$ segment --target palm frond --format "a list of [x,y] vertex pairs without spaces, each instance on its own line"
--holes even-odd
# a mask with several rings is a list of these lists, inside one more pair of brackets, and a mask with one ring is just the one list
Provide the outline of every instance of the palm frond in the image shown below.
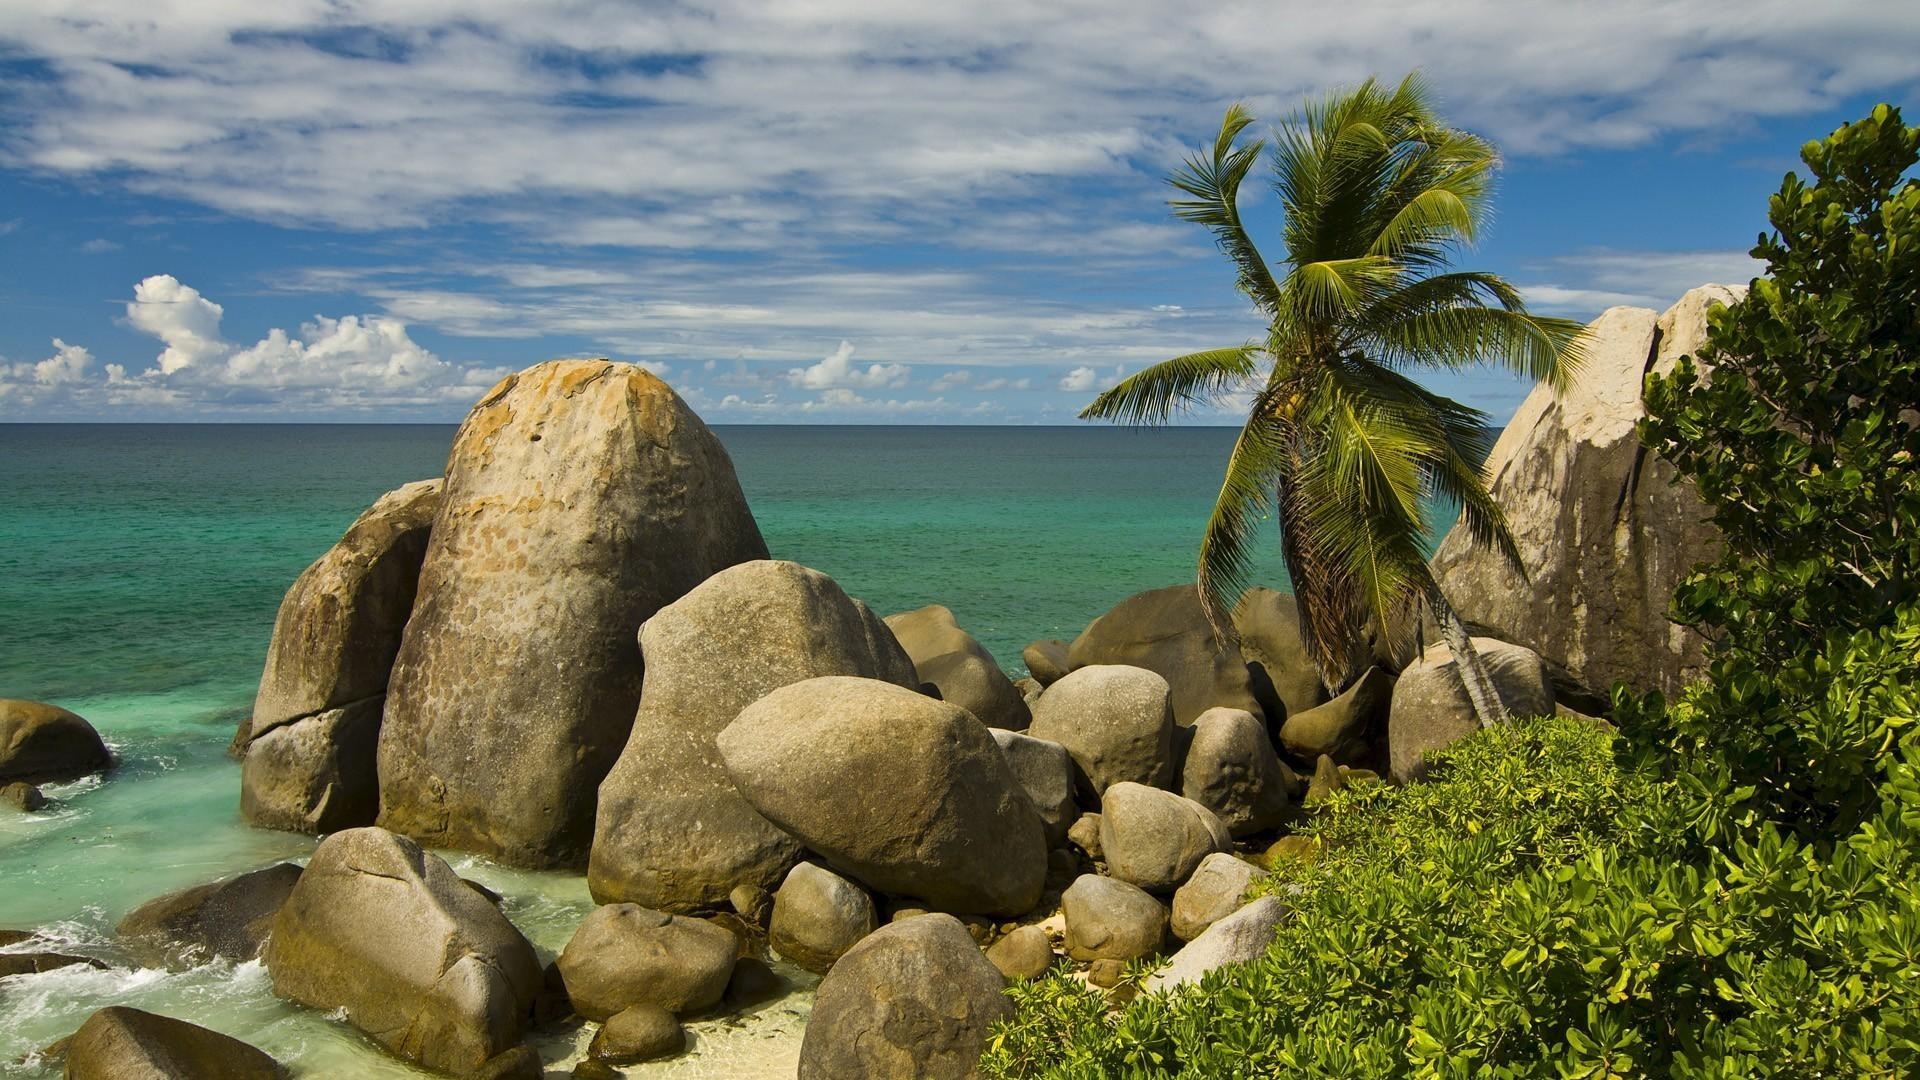
[[1101,394],[1078,415],[1083,419],[1104,419],[1122,423],[1152,425],[1166,423],[1175,411],[1210,400],[1257,375],[1260,347],[1250,343],[1242,346],[1197,352],[1157,363],[1130,376]]
[[1177,217],[1206,226],[1214,235],[1217,245],[1236,264],[1239,289],[1270,315],[1278,309],[1279,293],[1271,272],[1245,228],[1238,209],[1237,198],[1240,185],[1265,146],[1259,139],[1243,147],[1236,145],[1239,136],[1254,120],[1244,105],[1237,104],[1228,109],[1209,157],[1189,156],[1182,167],[1169,177],[1170,184],[1190,197],[1169,203]]
[[1462,304],[1412,312],[1368,331],[1381,360],[1401,366],[1454,369],[1483,365],[1501,367],[1564,391],[1578,372],[1585,355],[1585,326],[1571,320],[1530,314],[1523,310]]
[[1273,505],[1271,493],[1286,486],[1293,461],[1288,448],[1294,430],[1289,415],[1272,407],[1273,386],[1261,393],[1235,442],[1199,551],[1197,581],[1204,611],[1217,636],[1226,641],[1235,637],[1229,615],[1253,568],[1255,536],[1260,522]]

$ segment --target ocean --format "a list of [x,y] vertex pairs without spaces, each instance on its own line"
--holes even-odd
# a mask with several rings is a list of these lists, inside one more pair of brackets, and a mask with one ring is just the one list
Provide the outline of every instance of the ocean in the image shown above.
[[[454,430],[450,425],[0,425],[0,696],[51,701],[90,719],[122,762],[109,776],[48,788],[56,804],[37,816],[0,810],[0,928],[32,929],[111,966],[0,979],[0,1076],[48,1076],[52,1071],[19,1059],[71,1032],[92,1010],[114,1003],[150,1008],[225,1031],[270,1051],[304,1075],[416,1076],[341,1024],[275,1000],[260,964],[212,964],[177,973],[129,966],[112,945],[111,926],[132,907],[158,894],[311,852],[312,839],[248,828],[238,818],[239,767],[224,752],[253,695],[278,604],[288,585],[382,491],[440,473]],[[1026,641],[1072,635],[1127,594],[1187,580],[1234,432],[1225,428],[756,427],[717,427],[773,555],[823,570],[882,615],[941,602],[1016,676]],[[799,993],[749,1018],[694,1024],[692,1053],[629,1076],[790,1076],[807,997]],[[507,913],[549,958],[591,904],[580,877],[516,871],[452,854],[456,869],[505,893]],[[1258,583],[1285,587],[1275,542],[1259,567]],[[540,1046],[550,1064],[578,1050],[571,1042]]]

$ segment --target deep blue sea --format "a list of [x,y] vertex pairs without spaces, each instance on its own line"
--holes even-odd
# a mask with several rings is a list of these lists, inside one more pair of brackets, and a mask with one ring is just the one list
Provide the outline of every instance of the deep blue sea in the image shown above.
[[[167,972],[128,966],[111,945],[111,923],[150,896],[310,851],[311,839],[245,828],[237,814],[239,768],[223,754],[235,724],[248,710],[283,591],[384,490],[441,473],[453,426],[263,425],[0,425],[0,696],[54,701],[90,719],[120,754],[111,776],[48,789],[57,804],[39,816],[0,810],[0,928],[34,928],[113,965],[0,980],[0,1075],[47,1075],[15,1060],[68,1033],[91,1011],[111,1002],[139,1005],[206,1023],[264,1047],[308,1075],[418,1075],[372,1050],[344,1026],[275,1001],[258,963]],[[940,601],[1016,675],[1027,640],[1072,635],[1126,594],[1191,579],[1195,552],[1234,432],[1223,428],[718,427],[773,555],[825,571],[882,615]],[[696,1052],[645,1076],[750,1076],[787,1070],[803,997],[747,1025],[695,1027]],[[544,952],[560,948],[590,902],[578,877],[517,872],[458,856],[456,866],[508,895],[508,913]],[[1285,585],[1273,548],[1260,582]],[[552,1061],[570,1050],[543,1046]]]

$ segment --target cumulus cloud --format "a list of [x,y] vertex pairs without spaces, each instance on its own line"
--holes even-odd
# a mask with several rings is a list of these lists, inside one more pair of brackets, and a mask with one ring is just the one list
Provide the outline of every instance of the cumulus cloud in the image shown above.
[[242,346],[226,342],[221,331],[224,307],[168,274],[139,281],[125,312],[130,326],[156,338],[164,347],[150,365],[130,372],[126,364],[106,364],[97,371],[89,349],[54,338],[55,354],[34,364],[0,364],[0,401],[43,408],[219,405],[261,408],[349,409],[468,401],[505,373],[502,369],[451,365],[412,339],[403,321],[380,315],[317,316],[293,333],[275,327],[253,344]]
[[1764,264],[1744,251],[1625,251],[1600,249],[1560,257],[1534,269],[1532,276],[1552,279],[1519,285],[1530,307],[1546,313],[1591,318],[1607,307],[1624,305],[1665,309],[1690,288],[1707,283],[1744,284],[1764,271]]
[[972,373],[964,368],[946,372],[935,378],[929,385],[929,391],[936,393],[940,393],[966,385],[972,380]]
[[1099,379],[1098,371],[1090,366],[1083,365],[1074,368],[1059,380],[1059,390],[1071,392],[1085,392],[1095,389]]
[[788,370],[788,380],[793,386],[810,389],[851,388],[881,389],[905,386],[910,376],[907,365],[875,363],[862,370],[853,365],[854,346],[843,339],[834,352],[811,366]]

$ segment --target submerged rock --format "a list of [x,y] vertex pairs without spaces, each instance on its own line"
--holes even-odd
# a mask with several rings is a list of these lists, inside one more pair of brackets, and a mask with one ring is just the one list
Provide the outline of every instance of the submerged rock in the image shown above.
[[1708,285],[1691,290],[1664,314],[1628,307],[1611,308],[1588,326],[1585,362],[1572,386],[1558,399],[1546,384],[1535,387],[1510,420],[1485,463],[1492,494],[1503,509],[1530,580],[1521,580],[1497,553],[1475,545],[1463,524],[1453,527],[1433,556],[1435,575],[1463,620],[1480,632],[1533,648],[1569,682],[1602,703],[1615,681],[1672,696],[1706,669],[1707,643],[1698,633],[1667,619],[1673,590],[1695,564],[1717,557],[1722,541],[1693,485],[1679,482],[1671,465],[1646,450],[1636,435],[1646,373],[1670,371],[1680,356],[1695,353],[1706,339],[1708,311],[1714,303],[1734,304],[1746,293],[1744,287]]
[[1119,783],[1105,791],[1100,823],[1100,845],[1111,876],[1151,892],[1170,892],[1184,882],[1208,855],[1229,849],[1231,840],[1225,825],[1206,807],[1172,793],[1132,783]]
[[730,931],[700,919],[669,914],[625,903],[599,906],[584,919],[557,962],[574,1010],[585,1019],[602,1021],[632,1006],[651,1003],[677,1015],[705,1010],[720,1002],[738,957],[738,941]]
[[1232,836],[1244,836],[1274,828],[1282,821],[1290,802],[1285,775],[1262,722],[1252,714],[1238,709],[1215,708],[1201,715],[1194,723],[1181,774],[1181,795],[1215,812]]
[[321,833],[372,824],[378,812],[378,783],[375,771],[379,720],[392,667],[413,605],[430,527],[440,503],[440,480],[411,483],[384,495],[354,521],[339,541],[300,574],[281,601],[253,709],[236,733],[231,750],[244,758],[254,741],[275,732],[274,746],[243,773],[242,813],[255,825]]
[[16,699],[0,699],[0,785],[14,781],[36,784],[73,780],[107,768],[112,764],[111,754],[93,727],[86,720],[69,711],[50,704]]
[[743,709],[778,688],[823,675],[862,676],[909,688],[917,685],[913,663],[880,619],[825,575],[790,562],[754,561],[723,570],[647,621],[639,636],[648,671],[633,733],[602,789],[588,882],[597,902],[630,901],[654,908],[681,912],[719,907],[738,885],[771,890],[799,858],[801,845],[754,809],[730,780],[714,739]]
[[595,359],[542,363],[503,380],[472,409],[453,440],[443,495],[422,566],[418,598],[392,671],[379,741],[380,824],[439,846],[476,850],[522,866],[578,866],[586,860],[594,826],[598,787],[627,741],[640,697],[642,662],[635,635],[643,622],[720,569],[767,554],[720,441],[666,384],[640,367]]
[[36,785],[17,781],[0,786],[0,800],[10,804],[22,812],[36,812],[44,808],[48,802],[43,792]]
[[1022,696],[989,652],[976,639],[960,628],[950,608],[936,604],[888,617],[886,623],[914,663],[919,680],[937,685],[942,700],[961,706],[987,726],[1021,731],[1030,723],[1030,712]]
[[1130,597],[1088,625],[1069,647],[1069,666],[1076,670],[1095,665],[1124,665],[1146,669],[1162,676],[1169,685],[1172,713],[1178,725],[1188,725],[1209,708],[1221,706],[1262,714],[1264,709],[1254,695],[1247,664],[1236,642],[1221,639],[1207,621],[1197,588],[1190,584],[1151,590]]
[[178,1019],[123,1006],[110,1006],[95,1013],[67,1040],[65,1076],[71,1080],[279,1080],[289,1073],[269,1055],[239,1040]]
[[794,867],[775,896],[769,938],[772,948],[783,958],[814,973],[823,974],[852,946],[879,927],[878,918],[872,897],[861,886],[817,864],[803,862]]
[[1131,666],[1098,665],[1077,669],[1050,687],[1039,702],[1027,734],[1063,745],[1074,761],[1080,794],[1088,803],[1097,803],[1102,793],[1115,783],[1131,782],[1166,788],[1173,781],[1173,717],[1166,679],[1151,671]]
[[[1392,776],[1403,784],[1421,778],[1426,772],[1425,756],[1473,733],[1481,728],[1461,683],[1451,651],[1444,644],[1427,650],[1424,656],[1404,670],[1394,688],[1388,726]],[[1492,638],[1473,638],[1473,644],[1509,712],[1516,717],[1553,715],[1555,703],[1548,672],[1537,652]]]
[[68,967],[84,966],[103,970],[107,965],[91,958],[55,952],[0,952],[0,977],[24,974],[36,974]]
[[488,1062],[521,1046],[543,974],[531,945],[492,903],[462,880],[445,862],[406,838],[372,827],[339,832],[323,840],[273,922],[264,956],[275,994],[324,1010],[342,1009],[348,1021],[392,1052],[434,1070],[460,1075],[479,1073]]
[[147,901],[123,918],[117,928],[124,945],[144,964],[197,963],[217,956],[240,964],[257,958],[277,915],[301,877],[302,868],[289,862],[169,894]]
[[1013,1018],[1013,1003],[1002,992],[1006,980],[981,952],[958,919],[934,913],[904,920],[881,928],[850,950],[820,983],[802,1045],[798,1080],[959,1080],[974,1076],[993,1024]]
[[837,868],[878,891],[920,898],[936,909],[960,913],[1020,914],[1038,902],[1046,871],[1046,845],[1039,815],[987,729],[966,710],[878,680],[830,676],[782,687],[746,708],[719,736],[718,748],[737,789],[756,809]]

